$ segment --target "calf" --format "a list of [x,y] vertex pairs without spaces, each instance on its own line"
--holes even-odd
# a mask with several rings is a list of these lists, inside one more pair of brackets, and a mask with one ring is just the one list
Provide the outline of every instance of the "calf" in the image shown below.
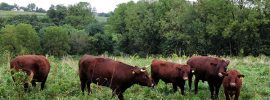
[[222,83],[223,77],[222,72],[226,72],[229,61],[218,58],[211,57],[205,56],[192,56],[187,62],[188,65],[192,68],[194,72],[189,75],[189,86],[191,90],[191,87],[193,73],[195,76],[195,83],[194,81],[195,89],[195,94],[199,93],[198,92],[198,84],[199,80],[206,81],[208,82],[209,87],[211,94],[211,98],[213,99],[217,99],[218,97],[220,87]]
[[112,59],[94,56],[89,55],[85,55],[80,59],[79,64],[79,73],[81,84],[81,89],[83,93],[86,85],[87,85],[88,91],[88,95],[91,91],[90,86],[91,83],[94,83],[98,85],[106,86],[111,88],[113,93],[113,97],[116,94],[120,100],[124,100],[123,93],[127,88],[128,88],[134,84],[138,84],[144,86],[148,86],[150,87],[154,85],[149,75],[145,69],[145,68],[134,67],[123,63],[121,62],[112,60]]
[[[12,71],[11,72],[13,80],[15,81],[17,79],[12,75],[16,72],[20,70],[23,70],[21,71],[26,72],[29,77],[29,79],[28,81],[32,83],[33,86],[36,86],[36,82],[41,82],[41,90],[43,90],[45,85],[45,83],[47,79],[48,74],[50,70],[50,65],[46,57],[39,55],[24,55],[22,56],[17,56],[16,58],[12,59],[10,63],[10,67]],[[28,89],[29,85],[29,83],[24,83],[24,87],[25,91]]]
[[162,80],[166,83],[171,83],[173,84],[173,88],[174,92],[177,91],[177,87],[180,87],[181,91],[182,96],[183,95],[185,94],[184,91],[185,80],[188,80],[188,76],[190,72],[190,66],[188,65],[179,64],[171,62],[169,62],[158,60],[153,60],[151,66],[151,76],[155,84],[156,85],[157,85],[159,80],[161,79]]
[[223,82],[224,91],[226,98],[226,100],[230,100],[231,97],[232,99],[233,95],[234,97],[235,95],[234,100],[238,100],[239,94],[240,96],[240,91],[242,84],[242,80],[241,78],[245,76],[241,74],[236,70],[230,70],[226,72],[221,73],[226,77],[224,77]]

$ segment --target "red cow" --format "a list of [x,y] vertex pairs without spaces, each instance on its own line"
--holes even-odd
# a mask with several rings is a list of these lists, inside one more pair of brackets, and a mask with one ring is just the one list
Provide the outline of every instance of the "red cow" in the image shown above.
[[176,63],[163,61],[154,59],[152,62],[151,67],[151,75],[153,80],[156,85],[158,84],[159,79],[163,80],[166,83],[172,83],[174,91],[177,91],[177,87],[180,87],[181,91],[182,96],[183,95],[185,94],[184,91],[185,80],[188,80],[188,76],[190,72],[190,66],[188,65],[178,64]]
[[230,100],[230,97],[236,96],[234,98],[234,100],[238,100],[239,94],[240,96],[240,91],[242,84],[242,80],[241,78],[245,76],[241,74],[236,70],[230,70],[226,72],[221,73],[226,77],[224,77],[223,82],[224,91],[226,98],[226,100]]
[[149,86],[149,87],[154,85],[145,68],[134,67],[123,63],[121,62],[112,60],[112,59],[94,56],[89,55],[85,55],[80,59],[79,64],[79,73],[81,84],[81,89],[83,93],[86,85],[87,85],[88,93],[88,95],[91,91],[90,86],[91,83],[96,83],[94,84],[110,87],[113,91],[113,96],[116,94],[120,100],[123,100],[124,98],[122,93],[128,88],[134,84],[138,84],[144,86]]
[[[21,70],[25,72],[26,72],[29,77],[29,82],[31,82],[33,86],[36,86],[36,82],[41,82],[41,90],[43,90],[45,85],[45,83],[47,79],[48,74],[50,70],[50,65],[46,57],[39,55],[25,55],[21,56],[18,56],[12,60],[11,59],[10,66],[13,80],[15,81],[16,79],[13,75],[15,71]],[[25,91],[28,89],[29,85],[29,83],[24,83],[24,87]]]
[[189,75],[189,86],[191,90],[191,87],[193,73],[195,76],[195,83],[194,81],[195,89],[195,94],[197,94],[198,90],[198,84],[199,80],[206,81],[208,82],[209,87],[211,94],[211,98],[214,99],[218,99],[219,89],[222,83],[223,77],[222,72],[226,72],[229,61],[227,60],[228,61],[218,58],[211,57],[205,56],[192,56],[187,62],[188,65],[192,68],[194,72]]

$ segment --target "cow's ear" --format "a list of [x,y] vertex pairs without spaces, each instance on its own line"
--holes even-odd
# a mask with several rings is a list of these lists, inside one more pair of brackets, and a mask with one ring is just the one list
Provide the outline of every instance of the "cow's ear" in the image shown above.
[[242,78],[246,76],[241,74],[236,76],[239,78]]
[[226,72],[221,72],[223,76],[228,76],[228,73]]

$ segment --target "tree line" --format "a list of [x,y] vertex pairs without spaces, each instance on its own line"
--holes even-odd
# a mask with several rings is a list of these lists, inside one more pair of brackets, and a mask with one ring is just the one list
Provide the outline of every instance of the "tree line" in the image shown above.
[[101,54],[106,51],[110,52],[113,51],[113,45],[112,41],[111,36],[105,34],[103,29],[104,23],[97,22],[91,8],[90,4],[85,2],[80,2],[80,3],[68,6],[58,5],[54,6],[53,4],[47,12],[47,16],[43,17],[38,17],[35,15],[18,15],[6,18],[4,17],[0,17],[0,25],[1,29],[0,34],[0,52],[9,51],[16,55],[21,54],[48,54],[52,55],[61,56],[69,54],[74,55],[81,55],[86,53],[91,54]]
[[25,7],[21,6],[21,8],[19,5],[15,4],[11,5],[7,3],[3,2],[1,2],[0,5],[0,10],[11,11],[11,10],[15,10],[20,11],[21,10],[25,11],[36,12],[44,13],[47,11],[45,9],[37,7],[34,3],[31,3],[29,4]]
[[142,0],[136,3],[134,2],[129,2],[124,4],[120,4],[115,10],[113,15],[108,20],[106,28],[113,36],[115,40],[120,51],[131,54],[137,53],[148,54],[171,54],[173,53],[181,55],[190,55],[194,54],[205,55],[211,54],[218,55],[232,55],[236,56],[241,55],[245,56],[248,55],[258,55],[262,54],[266,55],[270,54],[269,42],[270,36],[269,32],[270,26],[269,22],[270,16],[270,0],[197,0],[197,2],[192,2],[184,0]]
[[154,55],[158,54],[169,55],[173,54],[182,55],[194,55],[192,54],[206,55],[210,54],[217,55],[222,55],[243,56],[252,55],[256,56],[261,54],[270,55],[270,24],[270,1],[266,0],[198,0],[194,2],[183,0],[141,0],[137,2],[131,2],[119,4],[115,10],[111,13],[106,23],[98,22],[95,18],[94,11],[89,3],[83,2],[68,6],[61,5],[51,6],[47,13],[47,17],[39,18],[34,15],[20,15],[7,18],[0,18],[0,43],[1,47],[0,51],[8,50],[16,54],[27,53],[37,53],[57,55],[74,54],[101,54],[105,52],[112,54],[123,54]]

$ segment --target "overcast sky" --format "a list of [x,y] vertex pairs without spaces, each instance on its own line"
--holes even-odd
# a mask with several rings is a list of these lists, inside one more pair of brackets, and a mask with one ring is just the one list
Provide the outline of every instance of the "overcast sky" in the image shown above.
[[37,7],[38,7],[48,10],[49,8],[52,4],[54,5],[63,4],[67,6],[67,5],[74,4],[80,2],[88,2],[92,5],[91,6],[96,8],[97,12],[107,12],[112,11],[116,8],[117,4],[123,3],[131,1],[133,1],[137,2],[139,0],[0,0],[0,2],[5,2],[9,4],[13,4],[12,5],[15,3],[20,6],[24,6],[25,7],[30,3],[35,3]]

